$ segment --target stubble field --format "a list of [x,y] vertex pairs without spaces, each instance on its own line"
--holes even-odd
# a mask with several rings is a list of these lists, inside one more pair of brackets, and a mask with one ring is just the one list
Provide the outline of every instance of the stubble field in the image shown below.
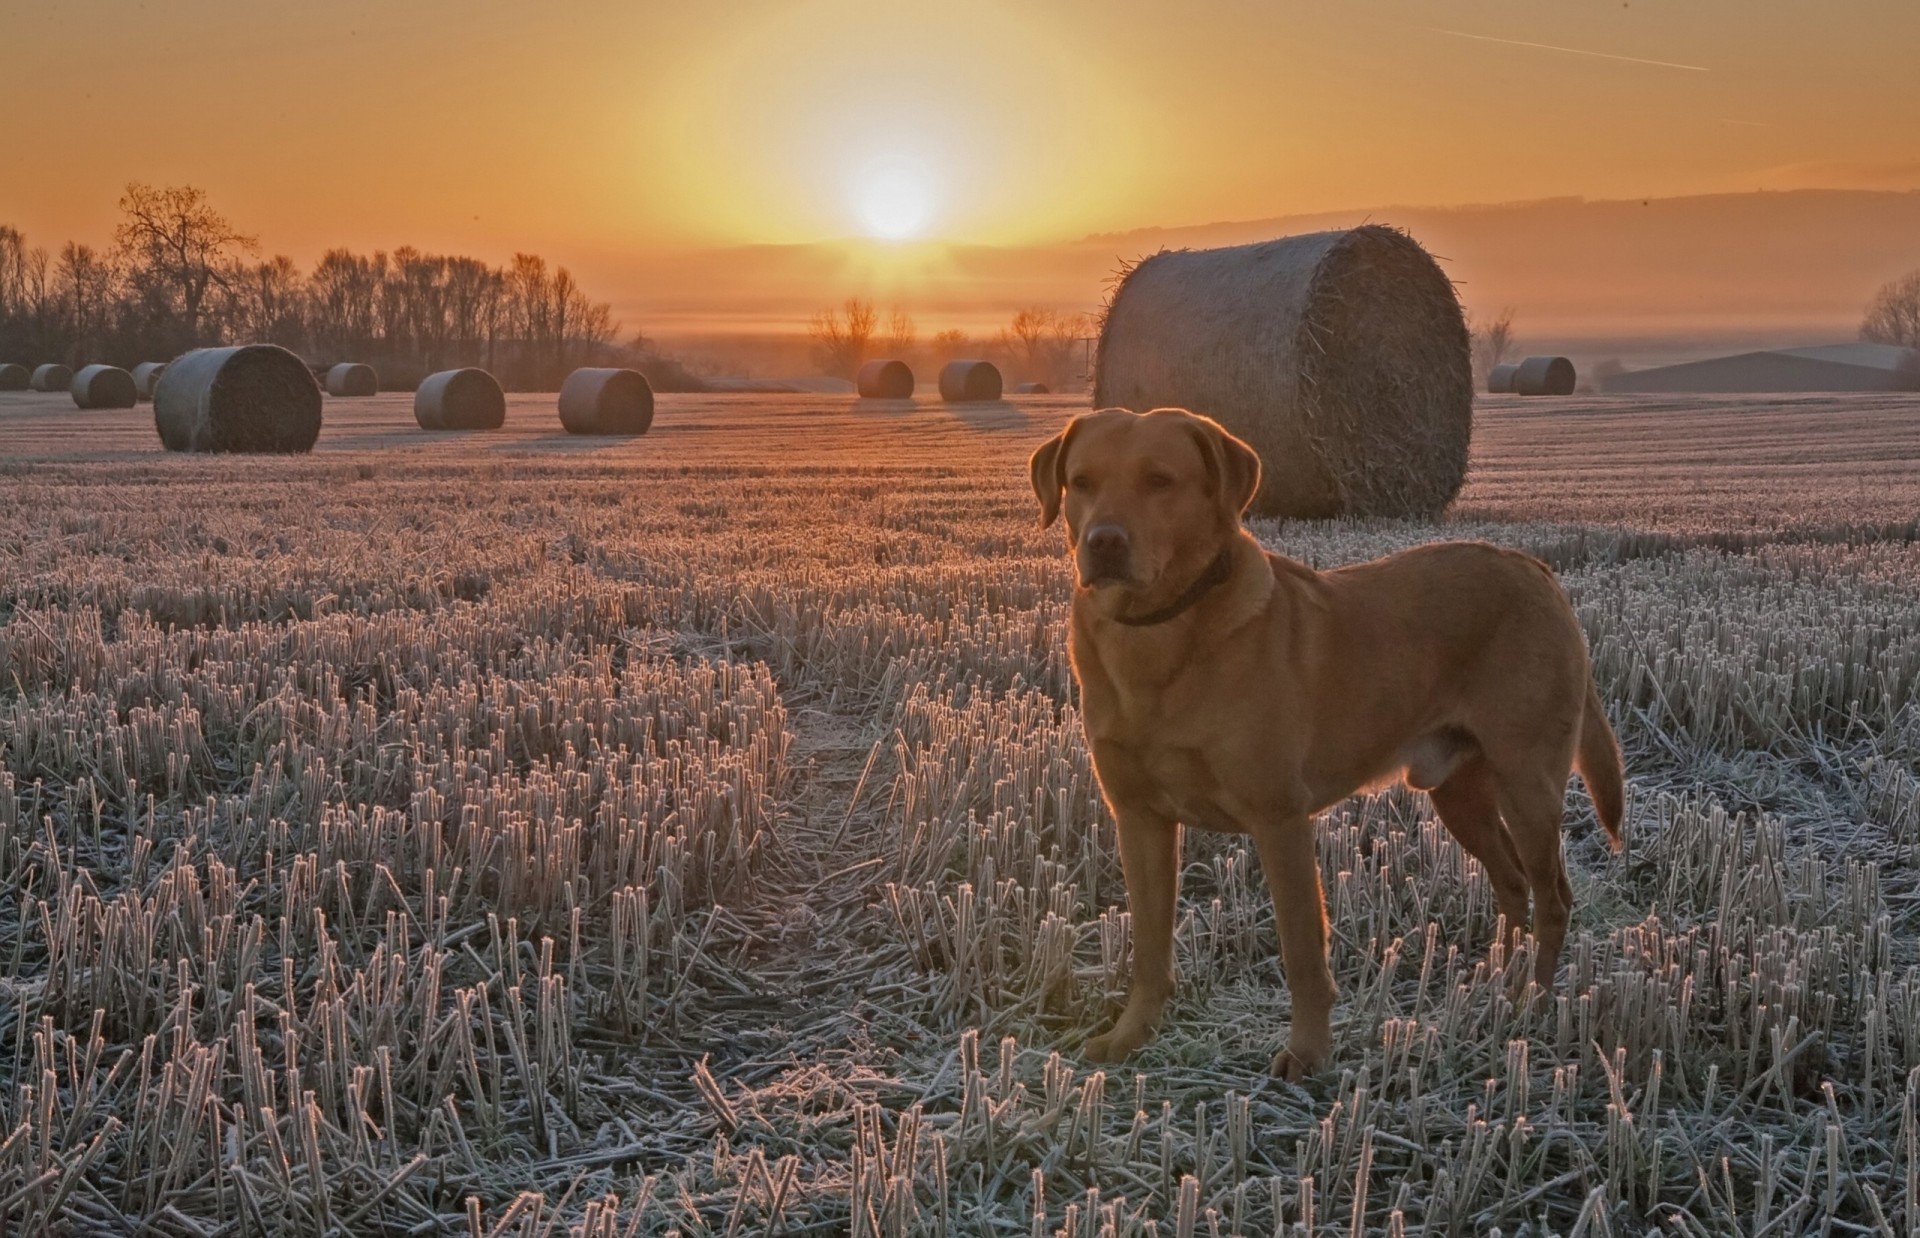
[[546,397],[513,397],[502,433],[422,435],[403,396],[330,402],[319,451],[301,459],[164,457],[147,411],[78,413],[64,396],[2,396],[0,415],[0,1233],[969,1234],[1065,1235],[1892,1234],[1920,1229],[1920,402],[1910,397],[1482,399],[1468,487],[1447,522],[1256,525],[1269,545],[1324,567],[1439,537],[1483,537],[1536,552],[1557,567],[1583,621],[1631,776],[1627,853],[1607,852],[1580,791],[1568,796],[1575,927],[1556,995],[1516,1005],[1509,981],[1528,961],[1494,954],[1491,893],[1415,793],[1350,800],[1320,825],[1340,994],[1332,1065],[1300,1087],[1265,1076],[1288,1021],[1268,896],[1245,840],[1189,833],[1177,946],[1182,982],[1163,1034],[1124,1067],[1097,1070],[1076,1054],[1124,992],[1128,923],[1113,839],[1078,732],[1062,630],[1071,584],[1058,532],[1037,529],[1025,455],[1081,405],[1059,397],[964,409],[809,397],[662,397],[653,433],[635,441],[566,439]]

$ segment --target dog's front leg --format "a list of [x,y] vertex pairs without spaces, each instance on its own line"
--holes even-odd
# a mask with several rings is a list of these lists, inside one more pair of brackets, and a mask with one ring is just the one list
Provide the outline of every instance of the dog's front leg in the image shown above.
[[1303,815],[1292,815],[1253,829],[1253,838],[1273,897],[1281,949],[1292,1006],[1292,1020],[1288,1045],[1272,1060],[1272,1074],[1294,1081],[1319,1068],[1331,1050],[1330,1016],[1336,990],[1328,959],[1328,934],[1324,897],[1311,818]]
[[1120,849],[1130,909],[1133,964],[1127,1006],[1111,1030],[1086,1042],[1085,1055],[1093,1061],[1119,1062],[1143,1044],[1157,1026],[1174,986],[1173,943],[1174,914],[1179,885],[1181,826],[1163,815],[1115,804]]

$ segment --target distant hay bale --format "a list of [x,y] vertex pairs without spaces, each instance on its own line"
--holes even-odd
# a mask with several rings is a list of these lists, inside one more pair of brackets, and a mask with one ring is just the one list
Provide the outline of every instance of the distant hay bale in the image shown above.
[[638,370],[618,368],[580,368],[572,372],[562,385],[558,401],[559,416],[565,430],[571,434],[641,435],[648,431],[654,415],[654,396],[648,380]]
[[0,364],[0,391],[20,391],[29,389],[33,372],[25,366],[15,363]]
[[1514,374],[1519,368],[1519,363],[1502,363],[1491,368],[1488,374],[1486,390],[1491,394],[1511,393],[1514,389],[1513,382]]
[[1017,384],[1014,389],[1014,394],[1029,395],[1039,395],[1050,394],[1050,388],[1045,382],[1030,381]]
[[1529,356],[1520,363],[1513,374],[1512,392],[1527,396],[1565,396],[1573,393],[1576,382],[1576,370],[1570,359],[1560,356]]
[[1266,516],[1427,515],[1443,509],[1465,480],[1474,388],[1467,327],[1452,284],[1427,252],[1402,231],[1377,225],[1213,250],[1163,252],[1140,261],[1117,286],[1102,324],[1092,404],[1144,410],[1172,406],[1207,414],[1255,447],[1264,464],[1263,480],[1252,509]]
[[70,388],[73,376],[72,370],[64,365],[49,363],[36,367],[32,372],[30,380],[30,389],[39,392],[65,391]]
[[878,359],[865,362],[857,372],[856,389],[861,398],[889,399],[905,399],[913,397],[916,379],[911,369],[900,360]]
[[137,380],[128,371],[108,365],[96,364],[84,367],[74,375],[69,387],[70,393],[77,407],[81,409],[113,409],[134,407],[138,400]]
[[955,360],[947,363],[939,374],[939,388],[942,399],[948,403],[989,402],[1001,399],[1003,387],[1000,372],[992,363],[980,360]]
[[311,451],[321,429],[323,403],[320,389],[307,365],[295,354],[277,345],[258,344],[193,350],[169,363],[154,388],[154,419],[164,446],[171,451],[289,454]]
[[414,411],[419,427],[428,430],[497,430],[504,424],[505,412],[504,392],[495,378],[483,369],[469,367],[438,372],[423,380],[415,392]]
[[324,384],[328,395],[336,397],[365,397],[379,394],[379,385],[377,373],[369,364],[342,362],[329,367]]
[[138,399],[151,401],[159,379],[167,367],[166,362],[145,362],[135,366],[131,372],[135,382]]

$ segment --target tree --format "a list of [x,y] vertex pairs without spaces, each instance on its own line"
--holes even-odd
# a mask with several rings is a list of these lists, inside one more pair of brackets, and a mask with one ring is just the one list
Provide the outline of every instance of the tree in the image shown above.
[[235,338],[273,343],[292,349],[303,347],[308,333],[307,297],[303,279],[293,261],[284,255],[244,268],[236,275],[229,314]]
[[1087,329],[1083,316],[1037,307],[1019,310],[998,338],[999,348],[1022,379],[1043,382],[1055,389],[1062,389],[1079,378],[1077,360],[1080,338]]
[[928,343],[933,363],[936,367],[952,360],[962,358],[974,350],[970,336],[958,328],[949,328],[936,333]]
[[1515,351],[1514,311],[1507,307],[1493,317],[1483,320],[1469,314],[1468,323],[1471,342],[1475,390],[1484,388],[1487,375],[1511,353]]
[[839,310],[829,309],[814,315],[808,332],[814,343],[814,358],[821,373],[851,380],[864,360],[877,323],[877,313],[872,301],[850,296]]
[[118,204],[124,218],[115,231],[116,250],[136,280],[164,297],[167,308],[177,315],[186,344],[200,344],[203,320],[210,307],[209,298],[216,290],[232,295],[237,258],[258,248],[256,238],[237,232],[227,220],[208,205],[204,191],[190,186],[155,188],[132,182]]
[[890,310],[887,334],[883,342],[883,351],[889,356],[904,360],[913,353],[917,345],[917,328],[912,316],[896,305]]
[[1868,306],[1858,334],[1863,341],[1896,345],[1911,348],[1920,348],[1920,269],[1881,285]]
[[88,364],[101,355],[110,325],[117,292],[115,274],[111,266],[90,246],[68,242],[63,247],[54,273],[54,295],[57,301],[65,347],[60,350],[74,365]]

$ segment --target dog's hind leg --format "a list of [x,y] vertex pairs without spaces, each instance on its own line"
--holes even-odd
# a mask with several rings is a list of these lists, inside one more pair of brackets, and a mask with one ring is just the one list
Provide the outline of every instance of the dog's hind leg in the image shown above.
[[1509,944],[1529,928],[1528,880],[1513,838],[1501,820],[1497,788],[1485,759],[1477,754],[1428,793],[1442,823],[1468,853],[1481,863],[1493,888],[1498,909],[1505,920]]
[[1563,855],[1562,823],[1568,767],[1562,766],[1558,776],[1545,772],[1500,779],[1500,807],[1533,894],[1535,915],[1536,979],[1543,989],[1552,989],[1570,918],[1573,894]]

